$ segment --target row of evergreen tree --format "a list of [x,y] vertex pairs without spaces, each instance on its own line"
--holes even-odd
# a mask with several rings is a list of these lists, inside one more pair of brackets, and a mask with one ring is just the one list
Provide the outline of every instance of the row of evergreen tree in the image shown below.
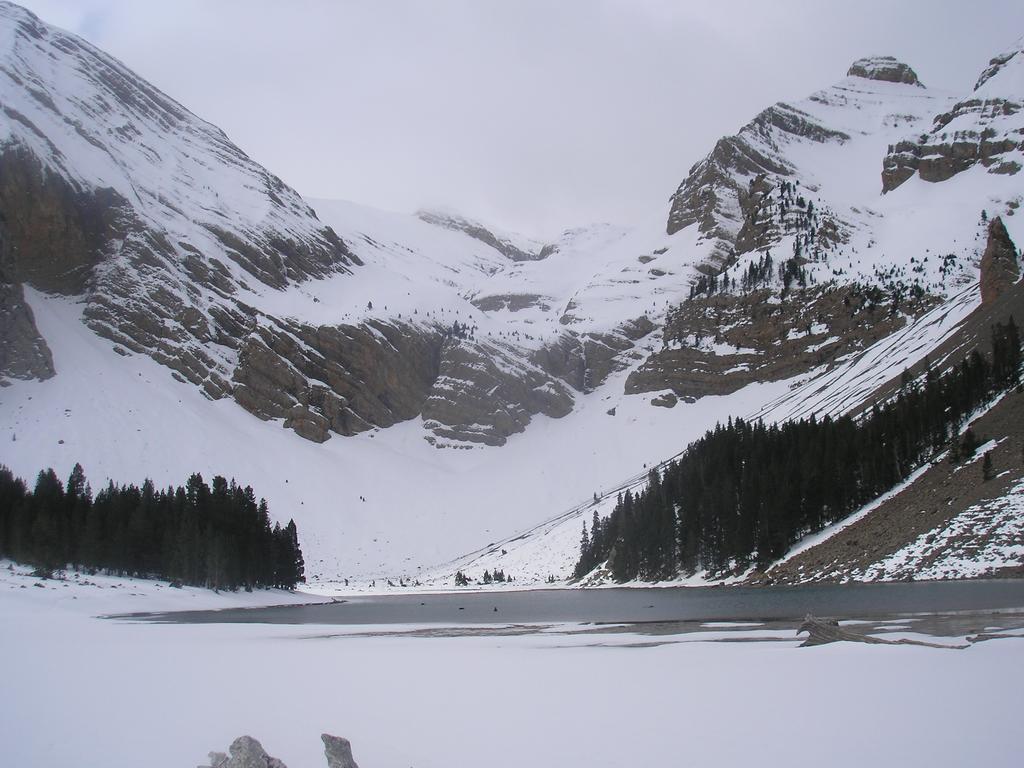
[[762,567],[783,555],[800,537],[841,519],[906,479],[923,461],[948,448],[957,461],[967,452],[959,439],[959,431],[967,417],[996,393],[1020,384],[1021,350],[1018,329],[1013,320],[993,327],[991,360],[976,350],[958,366],[939,376],[929,369],[920,383],[905,376],[899,393],[886,405],[877,405],[858,421],[848,416],[803,419],[770,426],[736,419],[707,432],[661,471],[651,470],[645,489],[635,495],[627,490],[606,520],[595,513],[589,532],[585,523],[574,577],[580,578],[605,562],[615,580],[659,580],[704,569],[711,573],[741,570],[754,563]]
[[[700,275],[690,288],[689,295],[690,299],[707,294],[711,296],[719,292],[727,292],[738,287],[745,293],[760,287],[766,287],[770,282],[773,275],[773,262],[770,252],[766,252],[755,262],[751,261],[739,279],[730,277],[727,268],[711,275]],[[784,277],[780,264],[780,278]],[[735,259],[734,252],[731,257]]]
[[271,527],[267,501],[257,501],[253,491],[217,475],[209,487],[198,473],[191,476],[185,486],[158,491],[148,478],[141,486],[110,484],[93,497],[81,465],[76,464],[65,486],[52,469],[40,472],[32,491],[6,467],[0,467],[0,556],[36,566],[45,572],[71,567],[122,575],[169,579],[180,583],[220,589],[272,587],[291,589],[304,580],[304,564],[294,521]]

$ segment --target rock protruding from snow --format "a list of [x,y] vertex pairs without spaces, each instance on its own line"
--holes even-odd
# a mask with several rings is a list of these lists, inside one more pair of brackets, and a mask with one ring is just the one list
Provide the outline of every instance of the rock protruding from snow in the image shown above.
[[924,87],[917,75],[911,67],[891,56],[873,56],[859,59],[853,63],[847,72],[847,76],[886,82],[899,83]]
[[493,231],[493,229],[459,215],[437,211],[420,210],[416,215],[421,221],[446,229],[461,232],[489,246],[514,262],[542,260],[553,252],[553,246],[540,244]]
[[1017,281],[1020,271],[1017,259],[1017,250],[1001,219],[997,216],[989,224],[987,245],[980,263],[980,285],[983,304],[988,304],[996,300],[1003,292]]
[[[282,761],[267,754],[260,742],[247,734],[236,739],[229,748],[229,754],[218,752],[209,752],[209,764],[197,768],[288,768]],[[347,739],[324,733],[321,737],[323,741],[328,768],[358,768],[358,764],[353,760],[351,744]]]
[[287,768],[283,762],[268,755],[258,741],[250,736],[245,735],[236,739],[229,748],[230,756],[217,752],[209,752],[210,766],[199,766],[199,768]]
[[[629,374],[625,387],[627,393],[636,394],[671,391],[675,397],[689,402],[705,396],[726,396],[752,383],[791,378],[867,348],[876,341],[905,327],[909,317],[919,317],[936,303],[931,297],[903,298],[899,312],[876,313],[875,300],[890,299],[881,291],[871,300],[855,287],[828,286],[802,289],[797,300],[774,301],[771,291],[763,289],[739,295],[727,294],[696,297],[680,305],[663,330],[665,345]],[[664,398],[653,405],[667,405]]]
[[1022,38],[1015,48],[991,59],[988,66],[980,75],[975,85],[975,91],[979,90],[986,82],[996,75],[1002,70],[1016,57],[1021,56],[1024,51],[1024,38]]
[[247,410],[263,419],[281,418],[301,436],[319,443],[328,439],[331,432],[350,436],[375,427],[387,427],[418,415],[436,379],[442,338],[439,330],[402,323],[372,320],[360,325],[317,326],[267,317],[244,342],[233,378],[235,400]]
[[836,619],[826,618],[818,618],[808,614],[802,624],[797,630],[798,635],[806,632],[808,636],[799,647],[810,647],[842,641],[870,644],[911,645],[935,648],[964,649],[969,646],[962,644],[940,644],[906,638],[892,640],[848,630],[840,626]]
[[892,144],[883,163],[883,192],[891,191],[916,174],[924,181],[942,182],[979,164],[993,174],[1015,175],[1024,167],[1024,56],[1019,48],[995,58],[981,75],[971,95],[955,104],[951,109],[936,116],[929,132]]
[[324,743],[326,759],[327,757],[328,768],[358,768],[357,763],[353,760],[351,745],[347,739],[324,733],[321,737]]
[[534,415],[540,413],[553,418],[565,417],[573,408],[574,400],[569,387],[520,355],[514,345],[492,340],[473,341],[448,338],[442,347],[439,374],[423,407],[424,425],[440,439],[500,446],[512,435],[524,431]]
[[0,270],[0,387],[5,383],[5,377],[28,380],[33,379],[44,380],[53,376],[55,372],[51,351],[36,326],[31,308],[25,300],[22,285],[5,283]]
[[720,139],[710,154],[691,168],[688,175],[672,197],[667,227],[669,235],[697,223],[700,233],[718,242],[711,260],[714,267],[719,268],[736,252],[737,239],[748,219],[751,205],[750,181],[759,177],[792,177],[798,169],[780,148],[799,143],[823,144],[831,142],[844,143],[850,136],[823,124],[813,115],[795,106],[780,103],[764,110],[736,135]]

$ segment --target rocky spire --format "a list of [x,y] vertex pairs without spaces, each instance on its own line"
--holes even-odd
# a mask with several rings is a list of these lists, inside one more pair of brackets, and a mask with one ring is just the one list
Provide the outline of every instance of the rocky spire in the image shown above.
[[996,216],[989,225],[987,246],[980,262],[980,285],[983,304],[991,303],[1007,288],[1018,280],[1020,273],[1016,249],[1001,219]]

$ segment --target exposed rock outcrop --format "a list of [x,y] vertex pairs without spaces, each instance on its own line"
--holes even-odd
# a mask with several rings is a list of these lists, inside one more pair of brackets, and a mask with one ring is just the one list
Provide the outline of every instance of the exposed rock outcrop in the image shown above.
[[500,237],[483,225],[454,214],[431,211],[418,211],[417,216],[423,221],[443,228],[461,232],[489,246],[514,262],[543,260],[554,251],[553,246],[540,246],[538,243],[536,248],[524,248],[515,244],[508,238]]
[[[890,298],[878,291],[867,292],[851,287],[821,287],[807,289],[780,299],[765,289],[742,295],[721,294],[693,299],[682,304],[665,329],[665,348],[651,356],[627,378],[626,392],[632,394],[670,390],[679,398],[691,401],[707,395],[727,395],[753,382],[773,381],[795,376],[829,362],[846,353],[861,349],[904,326],[907,316],[919,316],[936,301],[928,296],[903,301],[894,312]],[[668,404],[663,397],[657,404]]]
[[4,283],[0,270],[0,387],[4,384],[6,378],[45,380],[53,376],[55,372],[51,351],[37,329],[31,308],[26,302],[21,284]]
[[244,339],[231,380],[232,394],[241,406],[263,419],[284,419],[284,426],[313,441],[324,442],[333,434],[351,435],[377,427],[386,427],[421,415],[440,446],[453,441],[501,445],[512,435],[523,431],[537,413],[558,419],[572,411],[576,392],[588,392],[605,381],[608,375],[626,366],[635,341],[655,329],[646,316],[626,322],[612,333],[577,335],[567,331],[554,343],[530,352],[511,343],[460,337],[438,326],[371,320],[359,326],[314,326],[262,316],[252,320],[253,331]]
[[656,326],[644,315],[621,324],[611,332],[578,334],[570,331],[562,334],[555,343],[549,344],[535,351],[530,358],[533,363],[550,375],[564,382],[578,392],[587,393],[602,385],[612,373],[626,369],[634,355],[635,343],[655,330]]
[[[995,57],[990,60],[989,65],[980,75],[974,87],[975,91],[979,89],[990,79],[1004,69],[1007,64],[1024,53],[1021,49],[1017,48],[1004,53]],[[1018,57],[1018,64],[1020,60]]]
[[[760,190],[751,182],[767,176],[790,177],[795,169],[779,151],[779,146],[798,140],[820,143],[848,141],[849,135],[823,125],[808,113],[781,102],[765,110],[733,136],[720,139],[711,154],[691,168],[688,175],[672,197],[667,227],[668,234],[672,234],[696,223],[702,234],[716,243],[710,267],[718,269],[727,264],[738,250],[737,242],[748,221]],[[750,247],[745,240],[741,247]]]
[[111,189],[88,190],[78,189],[62,177],[46,168],[36,156],[23,146],[9,145],[0,150],[0,225],[6,245],[0,252],[0,267],[12,283],[28,282],[43,291],[71,294],[83,292],[96,264],[103,260],[109,241],[125,237],[128,213],[126,201]]
[[924,87],[911,67],[891,56],[874,56],[860,59],[853,63],[847,73],[848,76],[880,81],[913,85]]
[[[246,735],[238,738],[230,745],[229,754],[218,752],[209,752],[210,764],[198,768],[288,768],[282,761],[267,754],[258,740]],[[327,734],[321,734],[328,768],[359,768],[352,755],[351,744],[347,739]]]
[[[944,181],[978,164],[988,169],[991,173],[1014,174],[1020,171],[1021,163],[1011,154],[1024,149],[1024,121],[1017,127],[1007,127],[998,131],[991,123],[1006,123],[1002,118],[1012,117],[1021,111],[1021,103],[1000,99],[970,99],[959,103],[950,112],[937,116],[932,131],[916,142],[907,140],[892,145],[883,161],[883,192],[890,192],[916,173],[925,181],[934,182]],[[953,123],[954,129],[946,130]]]
[[1020,276],[1016,247],[1009,235],[1001,219],[997,216],[989,223],[987,244],[980,263],[980,285],[983,305],[991,303],[1018,280]]
[[485,312],[492,312],[504,310],[511,312],[517,312],[527,308],[536,307],[546,312],[551,308],[546,298],[538,294],[518,293],[516,294],[501,294],[481,296],[473,299],[471,303],[478,309]]
[[[760,174],[751,179],[746,193],[740,200],[743,224],[736,236],[734,250],[736,255],[757,251],[766,252],[786,235],[799,232],[804,235],[805,244],[804,257],[818,256],[849,240],[848,228],[831,210],[820,204],[811,191],[784,181],[780,182],[764,174]],[[705,274],[715,274],[714,270],[704,270]]]
[[233,741],[229,748],[229,754],[214,752],[209,753],[210,766],[199,766],[199,768],[286,768],[285,764],[278,759],[268,755],[257,740],[249,736],[242,736]]
[[357,764],[354,760],[350,743],[347,739],[327,734],[322,734],[328,766],[328,768],[358,768]]
[[[39,332],[31,308],[25,300],[23,286],[19,283],[10,281],[7,275],[8,265],[12,264],[11,243],[5,218],[0,215],[0,386],[5,385],[7,378],[46,380],[55,374],[51,352],[45,340]],[[3,184],[2,167],[0,163],[0,188]]]
[[322,443],[333,432],[350,435],[375,427],[386,427],[418,415],[438,376],[442,335],[436,329],[374,320],[360,326],[312,326],[265,317],[243,344],[232,379],[235,399],[245,408],[263,419],[282,418],[303,437]]
[[511,346],[489,341],[478,342],[450,338],[443,347],[439,375],[422,409],[425,426],[441,438],[502,446],[509,436],[523,431],[535,414],[559,418],[571,412],[574,400],[570,390],[564,383],[522,358],[517,349]]
[[992,59],[989,66],[979,77],[972,96],[957,103],[950,110],[935,117],[931,129],[923,135],[898,142],[891,146],[884,161],[882,174],[883,192],[891,191],[916,174],[926,182],[942,182],[978,164],[995,174],[1015,174],[1020,171],[1024,144],[1024,93],[1019,92],[1017,70],[1024,69],[1019,49]]

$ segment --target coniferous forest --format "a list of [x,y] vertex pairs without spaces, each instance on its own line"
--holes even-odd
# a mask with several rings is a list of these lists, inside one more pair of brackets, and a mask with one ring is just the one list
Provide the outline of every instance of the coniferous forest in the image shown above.
[[1021,346],[1014,319],[992,327],[992,357],[988,358],[977,351],[941,376],[929,369],[921,382],[906,380],[892,401],[875,406],[858,421],[850,417],[805,419],[767,426],[738,419],[709,431],[660,471],[652,470],[642,492],[621,494],[611,514],[603,520],[595,513],[589,531],[585,523],[574,577],[580,578],[605,562],[615,580],[658,580],[706,569],[710,574],[744,570],[751,565],[763,567],[780,557],[801,537],[836,522],[906,479],[920,464],[947,449],[955,462],[973,455],[978,441],[969,430],[961,439],[959,431],[968,416],[998,393],[1020,384]]
[[294,521],[271,527],[266,500],[257,501],[253,491],[217,475],[209,487],[198,473],[191,476],[184,487],[157,490],[149,479],[140,486],[110,484],[93,497],[82,467],[77,463],[65,485],[51,468],[40,472],[32,491],[6,467],[0,467],[0,556],[37,566],[43,574],[68,567],[131,576],[167,579],[178,583],[221,589],[272,587],[291,589],[304,580],[304,565]]

